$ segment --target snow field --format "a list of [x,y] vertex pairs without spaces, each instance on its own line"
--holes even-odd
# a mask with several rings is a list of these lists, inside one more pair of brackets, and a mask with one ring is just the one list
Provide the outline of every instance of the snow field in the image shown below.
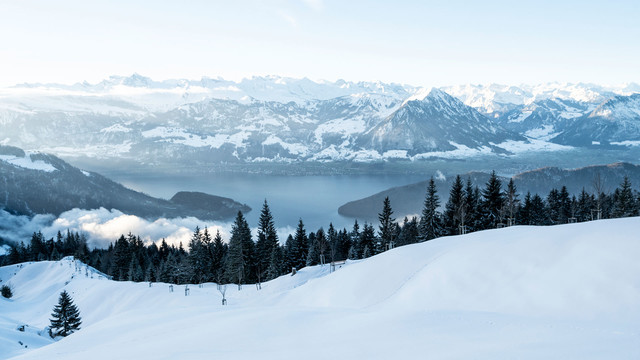
[[[169,293],[168,285],[109,281],[70,260],[24,264],[0,268],[0,279],[14,287],[14,299],[0,299],[0,358],[38,359],[42,358],[89,359],[138,358],[143,359],[252,359],[258,357],[273,359],[318,359],[330,357],[378,359],[640,359],[640,261],[639,217],[546,227],[514,227],[449,237],[398,248],[365,260],[350,262],[331,274],[328,266],[304,268],[294,276],[286,275],[264,284],[259,292],[254,285],[244,285],[240,292],[234,284],[227,287],[228,306],[222,306],[216,284],[190,285],[190,296],[184,296],[184,285],[174,285],[174,293]],[[61,289],[67,289],[82,313],[83,329],[69,337],[46,346],[49,340],[36,343],[37,335],[17,332],[12,324],[24,323],[35,329],[44,328]],[[34,337],[32,348],[20,348],[16,340]]]

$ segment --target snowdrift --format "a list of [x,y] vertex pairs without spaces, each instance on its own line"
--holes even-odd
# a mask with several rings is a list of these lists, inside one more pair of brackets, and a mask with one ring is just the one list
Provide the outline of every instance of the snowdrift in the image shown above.
[[[69,259],[58,262],[27,263],[0,268],[0,279],[14,288],[14,299],[0,299],[0,358],[38,359],[43,358],[86,359],[129,358],[154,359],[199,358],[251,359],[256,357],[286,359],[339,357],[377,359],[401,358],[494,359],[569,359],[640,359],[640,335],[636,327],[640,320],[640,236],[640,217],[547,227],[517,227],[442,238],[389,251],[366,260],[351,262],[331,273],[329,266],[304,268],[294,276],[287,275],[264,284],[261,290],[245,284],[240,292],[234,284],[227,287],[228,306],[221,306],[221,295],[215,284],[189,285],[189,296],[185,296],[185,286],[174,285],[171,293],[168,284],[113,282],[85,265]],[[56,343],[37,333],[48,325],[48,318],[62,288],[69,292],[82,313],[83,329]],[[26,323],[30,331],[20,332],[16,327]]]

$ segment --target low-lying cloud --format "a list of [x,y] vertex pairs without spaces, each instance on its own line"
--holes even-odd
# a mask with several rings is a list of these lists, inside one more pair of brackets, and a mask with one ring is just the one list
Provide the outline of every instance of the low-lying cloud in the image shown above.
[[[171,245],[178,246],[181,242],[186,249],[196,227],[203,228],[207,227],[212,237],[219,230],[224,241],[228,241],[232,226],[232,222],[221,222],[203,221],[194,217],[150,220],[127,214],[115,209],[111,210],[102,208],[93,210],[74,209],[63,213],[57,218],[52,215],[37,215],[33,218],[13,215],[0,209],[0,237],[13,242],[28,242],[34,232],[41,231],[47,239],[55,237],[58,231],[64,234],[67,230],[84,234],[88,241],[89,248],[106,248],[121,236],[130,233],[139,236],[147,244],[153,242],[158,244],[164,239]],[[294,228],[288,226],[276,229],[282,244],[288,235],[294,232]],[[257,233],[257,228],[251,228],[255,241]]]

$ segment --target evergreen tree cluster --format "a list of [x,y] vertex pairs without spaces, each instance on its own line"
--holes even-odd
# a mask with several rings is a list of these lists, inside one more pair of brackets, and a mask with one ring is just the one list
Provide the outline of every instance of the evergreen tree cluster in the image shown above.
[[628,217],[640,215],[640,192],[632,190],[630,180],[625,176],[623,183],[611,194],[601,192],[592,194],[583,189],[578,196],[571,196],[565,186],[559,189],[552,189],[546,197],[535,194],[527,193],[521,201],[512,178],[505,187],[494,171],[482,190],[468,179],[465,187],[462,178],[458,175],[451,187],[448,200],[442,213],[438,212],[439,199],[435,190],[434,179],[430,181],[420,223],[418,241],[424,241],[443,235],[453,235],[481,230],[514,225],[550,225],[610,218]]
[[603,192],[591,194],[584,190],[577,196],[571,196],[565,187],[551,190],[547,196],[527,193],[522,201],[512,180],[505,187],[494,172],[482,189],[458,176],[453,183],[442,211],[433,177],[429,182],[421,216],[396,221],[388,197],[383,202],[377,230],[371,223],[360,224],[356,219],[351,230],[334,228],[333,224],[315,231],[307,231],[301,218],[294,234],[290,234],[281,246],[270,209],[265,200],[259,219],[257,237],[253,238],[249,225],[241,211],[236,216],[228,242],[224,242],[220,233],[212,235],[207,228],[196,228],[187,247],[170,245],[163,239],[159,247],[153,243],[145,245],[138,236],[131,234],[121,236],[106,249],[88,249],[83,235],[67,231],[66,235],[58,233],[55,239],[45,240],[41,232],[34,233],[28,245],[19,244],[2,260],[6,264],[44,260],[57,260],[65,256],[72,255],[116,280],[176,283],[202,283],[206,282],[243,284],[264,282],[304,267],[349,259],[353,260],[366,258],[395,247],[429,240],[446,235],[452,235],[511,225],[547,225],[640,215],[640,194],[633,190],[628,177],[611,195]]

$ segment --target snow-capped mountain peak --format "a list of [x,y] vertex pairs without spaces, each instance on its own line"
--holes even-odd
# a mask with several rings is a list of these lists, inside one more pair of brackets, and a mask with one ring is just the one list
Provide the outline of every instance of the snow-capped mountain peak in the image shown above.
[[[196,153],[194,162],[227,161],[282,161],[383,160],[392,157],[414,158],[418,155],[459,158],[473,154],[509,153],[516,141],[520,150],[528,149],[532,139],[545,144],[537,149],[551,149],[555,146],[582,146],[593,142],[610,143],[640,139],[640,127],[635,126],[636,105],[632,92],[640,88],[635,82],[616,87],[582,83],[572,84],[553,83],[534,85],[469,85],[432,88],[380,82],[318,81],[277,76],[259,76],[236,81],[205,77],[198,80],[175,79],[159,81],[135,73],[129,76],[114,76],[94,84],[85,82],[71,85],[47,84],[26,84],[0,90],[0,142],[25,148],[72,156],[85,155],[91,157],[129,157],[138,161],[155,162],[150,157],[180,158],[181,153]],[[625,130],[603,131],[604,127],[589,125],[605,119],[620,120],[621,116],[627,119]],[[56,134],[64,134],[71,140],[62,147]],[[587,136],[583,130],[587,125],[591,126]]]

